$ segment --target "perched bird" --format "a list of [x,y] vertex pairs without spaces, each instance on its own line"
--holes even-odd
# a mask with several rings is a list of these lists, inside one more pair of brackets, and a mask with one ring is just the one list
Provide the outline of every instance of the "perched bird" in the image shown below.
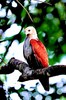
[[[23,47],[23,52],[24,56],[27,61],[29,65],[32,69],[43,68],[44,66],[44,68],[48,67],[49,64],[48,59],[48,55],[46,49],[44,45],[38,38],[36,30],[33,26],[30,26],[24,29],[26,36],[26,37]],[[44,77],[42,76],[39,78],[42,84],[47,91],[49,88],[49,81],[48,77]]]

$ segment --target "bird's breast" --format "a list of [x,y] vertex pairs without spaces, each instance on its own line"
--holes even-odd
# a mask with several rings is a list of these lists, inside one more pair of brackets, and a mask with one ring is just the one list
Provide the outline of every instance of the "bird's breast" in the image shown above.
[[26,39],[23,46],[23,53],[25,58],[28,59],[28,57],[32,54],[32,50],[29,39],[27,37]]

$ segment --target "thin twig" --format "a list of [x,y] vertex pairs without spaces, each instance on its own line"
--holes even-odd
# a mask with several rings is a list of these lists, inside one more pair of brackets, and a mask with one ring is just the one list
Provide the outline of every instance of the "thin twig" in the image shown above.
[[32,22],[33,22],[33,20],[26,8],[17,0],[16,0],[17,2],[27,13]]
[[53,4],[51,4],[47,2],[43,2],[40,0],[35,0],[33,1],[37,1],[41,3],[44,3],[51,6]]
[[4,42],[5,40],[6,42],[5,38],[4,40],[0,40],[0,43]]

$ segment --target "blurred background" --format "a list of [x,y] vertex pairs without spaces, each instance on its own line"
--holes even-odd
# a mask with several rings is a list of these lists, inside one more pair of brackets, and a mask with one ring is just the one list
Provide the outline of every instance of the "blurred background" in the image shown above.
[[[30,19],[28,15],[24,9],[18,4],[16,0],[0,0],[0,66],[7,64],[10,59],[10,58],[14,57],[25,62],[26,62],[23,56],[23,45],[25,37],[25,35],[23,32],[23,28],[24,28],[31,25],[35,27],[36,28],[39,39],[44,43],[47,49],[48,54],[49,58],[49,65],[59,65],[61,64],[66,65],[66,0],[19,0],[21,3],[27,10],[30,14],[33,20],[33,23]],[[15,70],[12,74],[6,75],[0,75],[0,95],[1,97],[3,93],[3,98],[0,100],[16,100],[17,97],[17,100],[66,100],[66,76],[64,75],[63,75],[52,77],[49,79],[50,83],[50,89],[48,92],[44,90],[39,80],[36,80],[24,82],[18,82],[18,79],[21,74],[19,71]]]

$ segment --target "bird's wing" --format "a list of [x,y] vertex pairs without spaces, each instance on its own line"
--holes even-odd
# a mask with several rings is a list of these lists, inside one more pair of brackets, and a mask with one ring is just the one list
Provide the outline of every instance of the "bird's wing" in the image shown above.
[[48,55],[45,47],[40,40],[31,39],[30,42],[30,43],[32,47],[32,49],[36,58],[40,61],[43,66],[44,67],[48,67]]

